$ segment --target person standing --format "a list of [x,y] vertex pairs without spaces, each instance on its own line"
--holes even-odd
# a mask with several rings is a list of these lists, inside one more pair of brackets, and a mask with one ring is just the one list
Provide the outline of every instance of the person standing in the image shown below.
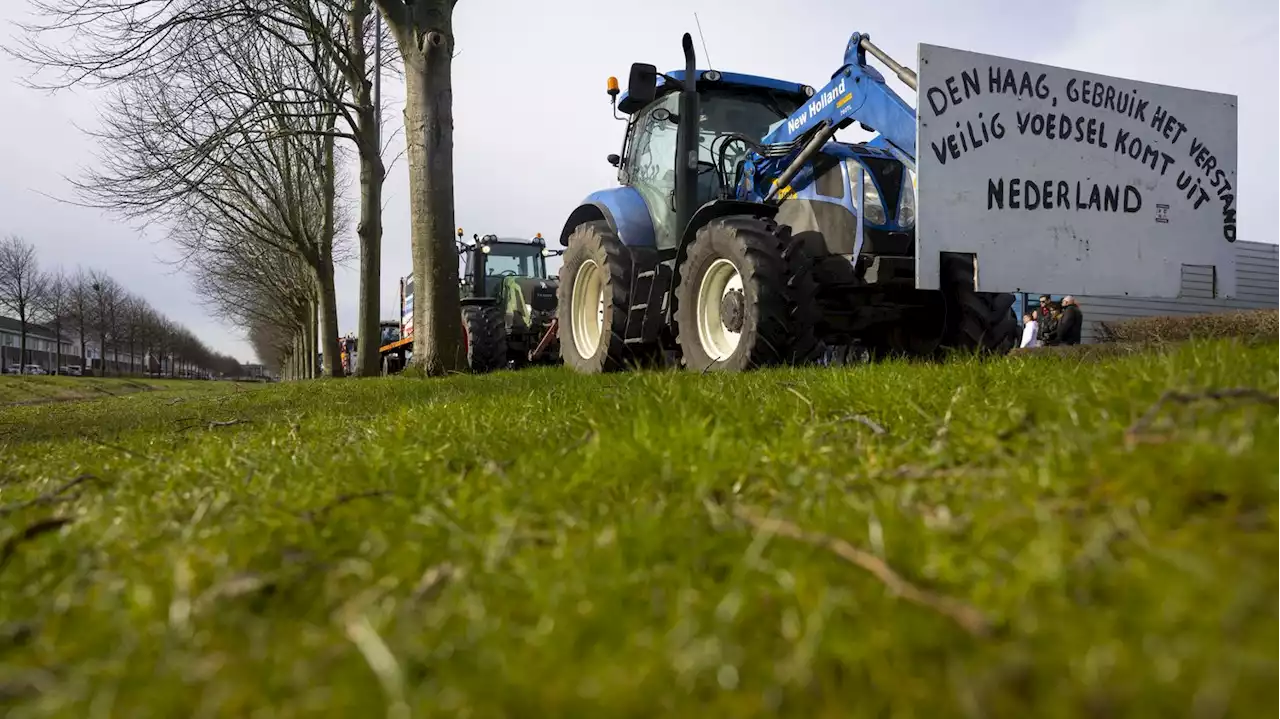
[[1083,321],[1082,312],[1073,296],[1068,295],[1062,299],[1062,314],[1057,326],[1055,334],[1058,344],[1069,345],[1078,345],[1081,341],[1082,325]]
[[1054,344],[1057,314],[1060,309],[1057,303],[1051,301],[1048,295],[1042,295],[1040,299],[1041,304],[1038,313],[1038,338],[1041,346]]
[[1038,327],[1039,325],[1034,312],[1028,313],[1023,316],[1024,321],[1020,349],[1032,348],[1039,347],[1041,343],[1038,334]]

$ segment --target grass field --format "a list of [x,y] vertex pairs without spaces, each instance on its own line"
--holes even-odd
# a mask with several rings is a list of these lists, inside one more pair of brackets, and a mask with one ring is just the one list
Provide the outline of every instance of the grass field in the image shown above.
[[917,366],[896,363],[836,370],[780,370],[733,376],[654,373],[586,377],[555,369],[427,381],[399,378],[280,384],[249,391],[213,382],[202,394],[155,394],[0,409],[0,702],[9,717],[492,716],[574,717],[741,716],[864,717],[1275,716],[1277,698],[1277,346],[1217,341],[1097,361],[1055,356]]
[[2,375],[0,379],[0,406],[15,404],[35,404],[48,402],[80,400],[124,395],[139,392],[172,392],[179,391],[187,394],[216,393],[223,391],[222,387],[210,387],[213,383],[206,381],[145,378],[80,377],[48,375]]

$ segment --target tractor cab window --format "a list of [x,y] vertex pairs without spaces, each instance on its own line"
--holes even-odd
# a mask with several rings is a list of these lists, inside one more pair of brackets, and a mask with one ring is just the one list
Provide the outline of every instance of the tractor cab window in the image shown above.
[[[489,242],[490,251],[485,257],[485,275],[489,277],[510,276],[543,279],[547,279],[546,259],[542,254],[542,247],[534,244],[499,242]],[[475,257],[473,252],[468,252],[466,258],[463,275],[469,277],[474,273]]]
[[636,115],[631,124],[627,150],[626,180],[639,194],[648,208],[659,248],[674,246],[677,232],[674,223],[675,159],[677,143],[677,125],[669,119],[654,116],[659,109],[674,115],[678,107],[678,93],[670,93],[655,101]]
[[541,247],[532,244],[492,243],[490,252],[486,259],[486,274],[495,276],[506,275],[513,275],[521,277],[547,278],[545,258],[541,254]]
[[747,91],[722,89],[700,93],[700,114],[699,161],[705,164],[699,179],[699,202],[705,202],[714,198],[717,188],[716,173],[711,171],[712,167],[724,175],[724,181],[732,184],[739,163],[750,149],[744,143],[721,139],[733,135],[741,135],[758,142],[768,133],[770,126],[784,119],[800,105],[798,100],[764,90]]

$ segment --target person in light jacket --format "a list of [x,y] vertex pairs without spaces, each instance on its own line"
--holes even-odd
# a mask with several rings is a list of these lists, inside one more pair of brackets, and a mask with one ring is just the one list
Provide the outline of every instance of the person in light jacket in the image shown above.
[[1034,313],[1028,313],[1023,315],[1023,327],[1020,348],[1033,348],[1041,346],[1038,336],[1038,322],[1035,317]]

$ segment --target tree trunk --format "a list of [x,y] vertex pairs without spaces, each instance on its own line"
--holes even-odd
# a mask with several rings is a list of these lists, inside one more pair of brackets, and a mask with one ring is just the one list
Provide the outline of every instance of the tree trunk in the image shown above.
[[27,358],[27,324],[24,316],[20,318],[20,335],[19,372],[25,374],[25,365],[28,363]]
[[351,38],[351,66],[354,73],[348,80],[355,94],[357,123],[356,133],[360,164],[360,214],[357,229],[361,251],[357,336],[362,346],[355,374],[359,376],[376,376],[379,372],[379,356],[376,349],[379,342],[381,245],[382,233],[381,198],[386,169],[381,160],[381,134],[371,85],[366,72],[368,64],[363,30],[365,21],[373,10],[370,0],[355,0],[349,18]]
[[421,2],[408,8],[412,15],[412,27],[397,28],[397,40],[404,58],[406,81],[405,127],[408,152],[414,283],[414,361],[427,375],[439,375],[463,368],[457,252],[454,243],[454,217],[451,67],[453,46],[450,12],[444,3]]
[[[304,313],[304,318],[301,326],[302,346],[303,350],[302,355],[303,364],[302,371],[302,379],[312,379],[311,366],[314,364],[308,360],[314,356],[314,338],[312,332],[313,317],[314,312],[310,318]],[[313,306],[312,301],[307,301],[304,305],[311,310]]]
[[320,285],[320,311],[321,317],[320,340],[323,356],[323,376],[328,377],[343,377],[340,354],[337,321],[336,295],[333,278],[333,268],[331,262],[327,262],[321,270]]
[[313,300],[310,307],[309,318],[309,332],[311,339],[311,353],[308,358],[309,362],[309,371],[312,378],[318,378],[320,374],[318,363],[318,358],[321,353],[319,342],[320,341],[319,328],[319,303],[317,294],[317,299]]
[[319,304],[318,299],[314,299],[309,303],[308,322],[307,328],[310,347],[308,358],[308,374],[310,378],[314,379],[319,377],[317,357],[320,353],[318,324],[319,320]]
[[[323,356],[322,376],[333,378],[344,376],[340,353],[332,250],[335,231],[336,175],[334,152],[335,141],[333,135],[329,133],[324,141],[323,193],[324,211],[320,256],[314,264],[317,280],[320,310],[319,342]],[[336,122],[336,116],[328,119],[326,129],[332,131]]]
[[[361,248],[360,263],[360,280],[357,337],[361,339],[362,347],[372,345],[376,351],[360,353],[357,375],[362,376],[373,376],[378,374],[378,355],[376,349],[379,339],[380,305],[380,280],[381,258],[380,247],[382,234],[381,199],[385,170],[379,157],[367,158],[362,153],[360,175],[361,194],[360,207],[360,219],[357,230]],[[362,128],[361,135],[372,136],[371,141],[376,147],[378,133],[374,125],[369,129]],[[359,113],[363,124],[366,112]]]

